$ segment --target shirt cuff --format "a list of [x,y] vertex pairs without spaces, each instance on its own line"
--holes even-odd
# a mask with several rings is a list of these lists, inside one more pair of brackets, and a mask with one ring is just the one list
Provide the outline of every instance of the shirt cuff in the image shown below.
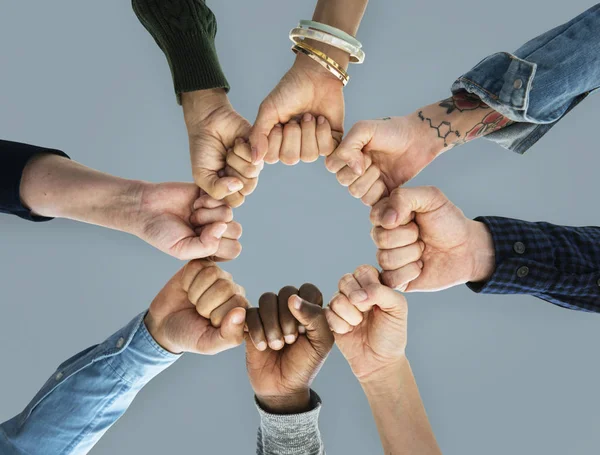
[[1,155],[0,160],[1,164],[0,169],[0,212],[11,214],[30,221],[39,222],[51,220],[51,218],[32,215],[30,210],[22,204],[20,196],[20,187],[23,171],[30,159],[36,155],[42,153],[46,153],[53,154],[69,158],[65,153],[59,150],[46,148],[15,142],[0,140],[0,151]]
[[318,425],[318,420],[322,403],[320,397],[311,389],[311,410],[300,414],[282,415],[270,414],[262,409],[255,398],[257,407],[261,420],[260,427],[261,449],[260,453],[283,455],[310,455],[323,453],[323,446]]
[[467,283],[468,288],[473,291],[485,294],[533,294],[544,291],[561,275],[554,265],[553,246],[550,238],[534,223],[499,217],[479,217],[474,219],[485,224],[491,232],[494,246],[496,269],[488,281],[480,283]]

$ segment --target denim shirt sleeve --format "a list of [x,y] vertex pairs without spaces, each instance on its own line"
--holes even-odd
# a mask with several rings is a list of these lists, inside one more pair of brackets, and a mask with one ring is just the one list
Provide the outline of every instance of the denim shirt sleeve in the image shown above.
[[506,148],[522,154],[526,151],[557,123],[567,113],[591,93],[600,88],[600,4],[597,4],[572,20],[529,41],[512,54],[504,52],[494,54],[486,58],[454,82],[452,92],[468,91],[475,94],[501,114],[517,122],[485,137]]
[[261,420],[257,437],[257,455],[325,455],[324,443],[319,432],[318,421],[321,405],[321,398],[311,389],[311,410],[300,414],[286,415],[279,415],[271,414],[262,409],[256,400],[256,404]]
[[180,357],[164,350],[155,342],[145,326],[144,313],[139,315],[126,326],[111,336],[101,344],[90,347],[61,364],[21,414],[0,425],[0,453],[4,455],[62,455],[87,453],[103,435],[120,417],[127,409],[139,391],[153,378],[176,361]]
[[494,244],[496,268],[492,276],[486,283],[467,283],[468,287],[474,291],[488,294],[529,294],[559,306],[575,310],[600,313],[600,227],[579,227],[559,226],[543,222],[536,223],[500,217],[480,217],[475,220],[485,223],[491,232]]

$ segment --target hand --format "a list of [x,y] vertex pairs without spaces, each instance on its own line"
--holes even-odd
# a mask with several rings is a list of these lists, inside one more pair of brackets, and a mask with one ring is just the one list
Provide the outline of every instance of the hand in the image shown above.
[[339,291],[332,299],[325,311],[328,323],[334,334],[336,343],[349,364],[354,374],[362,384],[384,371],[392,370],[404,359],[407,340],[407,303],[403,296],[380,283],[377,270],[371,266],[365,265],[356,269],[355,273],[346,275],[339,281]]
[[281,289],[278,296],[270,292],[260,297],[259,308],[250,308],[247,313],[246,362],[250,382],[262,408],[272,413],[299,413],[309,410],[310,400],[310,385],[324,362],[333,345],[333,336],[327,324],[322,307],[323,302],[322,295],[316,287],[310,284],[305,284],[298,290],[290,286]]
[[[282,132],[274,127],[278,124],[284,125],[293,119],[297,120],[306,113],[311,114],[310,119],[306,116],[303,121],[317,130],[319,153],[325,155],[333,150],[333,140],[339,143],[343,134],[344,108],[343,86],[341,82],[319,65],[303,55],[299,55],[291,69],[286,73],[279,83],[261,104],[250,138],[252,149],[252,159],[254,163],[264,159],[267,163],[276,163],[279,159],[286,164],[293,164],[299,160],[312,161],[316,160],[314,142],[307,146],[302,140],[304,136],[297,123],[293,122],[283,128],[286,137],[284,141]],[[324,123],[321,117],[329,121]],[[318,123],[315,127],[315,117]]]
[[239,345],[243,342],[245,316],[248,305],[243,289],[232,281],[231,276],[209,261],[203,260],[196,260],[190,262],[175,275],[160,292],[151,304],[145,319],[146,326],[153,337],[164,349],[174,353],[189,352],[211,355]]
[[194,184],[180,183],[171,183],[153,184],[143,183],[140,187],[136,212],[126,229],[160,250],[175,257],[184,260],[203,258],[213,255],[215,260],[230,260],[236,258],[241,252],[240,238],[243,228],[237,223],[232,221],[233,217],[232,210],[222,201],[218,201],[205,194]]
[[341,184],[348,186],[365,173],[365,169],[374,175],[377,171],[371,170],[371,163],[381,172],[381,180],[389,194],[392,190],[402,185],[414,177],[440,153],[440,141],[428,131],[424,131],[424,124],[415,113],[405,117],[395,117],[377,120],[361,121],[354,125],[335,151],[327,158],[326,163],[327,168],[336,175]]
[[235,139],[239,137],[247,138],[250,131],[250,124],[233,109],[223,89],[213,89],[185,93],[181,95],[185,120],[188,131],[193,178],[196,184],[214,198],[220,200],[224,199],[231,207],[237,207],[243,203],[246,195],[251,192],[250,187],[256,182],[248,182],[240,176],[226,169],[226,154],[228,149],[233,147]]
[[374,225],[372,236],[378,248],[378,261],[383,270],[382,277],[384,283],[390,287],[409,292],[418,291],[435,291],[471,281],[486,281],[495,269],[493,239],[485,224],[466,218],[461,210],[451,203],[441,191],[433,187],[418,187],[414,188],[399,188],[393,191],[390,197],[383,199],[372,208],[371,220]]

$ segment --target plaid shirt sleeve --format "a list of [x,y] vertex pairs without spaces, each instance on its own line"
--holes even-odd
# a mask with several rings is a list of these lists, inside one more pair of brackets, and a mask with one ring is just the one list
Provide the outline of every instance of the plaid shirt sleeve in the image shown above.
[[485,223],[491,232],[495,248],[495,258],[496,268],[491,278],[485,283],[467,283],[468,287],[475,292],[490,294],[528,294],[565,308],[590,312],[600,312],[600,227],[577,227],[559,226],[544,222],[530,222],[500,217],[479,217],[475,220]]

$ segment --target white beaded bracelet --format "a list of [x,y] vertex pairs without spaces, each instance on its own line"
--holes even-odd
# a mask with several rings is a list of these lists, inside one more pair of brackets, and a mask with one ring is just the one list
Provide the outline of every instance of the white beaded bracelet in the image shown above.
[[364,62],[365,53],[361,48],[338,37],[319,30],[296,27],[290,31],[289,36],[290,40],[296,44],[303,41],[305,39],[311,39],[326,44],[330,45],[347,53],[350,55],[350,62],[359,64]]

